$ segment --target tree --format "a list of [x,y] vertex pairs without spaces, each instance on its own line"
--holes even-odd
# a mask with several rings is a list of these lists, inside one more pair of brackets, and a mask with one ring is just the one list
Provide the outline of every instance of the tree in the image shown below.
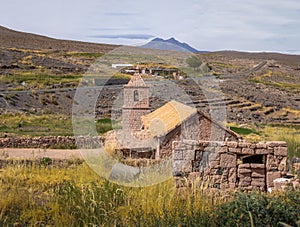
[[196,71],[201,65],[202,64],[202,60],[200,59],[196,56],[191,56],[193,57],[190,57],[186,59],[186,63]]

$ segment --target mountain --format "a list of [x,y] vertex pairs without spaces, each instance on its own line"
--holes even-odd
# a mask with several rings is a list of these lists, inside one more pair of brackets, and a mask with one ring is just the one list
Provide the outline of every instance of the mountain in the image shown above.
[[1,26],[0,27],[0,47],[10,48],[31,49],[48,49],[57,50],[85,52],[107,52],[119,46],[116,45],[99,44],[84,42],[63,40],[51,38],[45,36],[28,33],[17,31]]
[[165,40],[160,38],[156,38],[152,40],[148,43],[140,47],[145,48],[153,49],[166,50],[171,50],[175,51],[190,52],[197,53],[201,52],[197,50],[186,43],[179,42],[179,41],[172,37],[173,38],[167,39]]

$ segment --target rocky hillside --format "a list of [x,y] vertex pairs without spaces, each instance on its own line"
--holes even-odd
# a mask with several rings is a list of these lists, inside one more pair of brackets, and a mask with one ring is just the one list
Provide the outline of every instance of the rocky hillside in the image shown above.
[[[0,26],[0,113],[15,112],[45,113],[44,112],[71,114],[73,98],[77,85],[83,75],[96,59],[118,46],[52,39],[47,37],[14,31]],[[196,54],[211,68],[210,76],[218,80],[225,98],[208,100],[202,92],[198,85],[190,81],[176,81],[177,84],[189,94],[195,106],[209,114],[209,103],[211,108],[219,108],[226,105],[228,122],[265,124],[274,123],[300,125],[300,73],[299,69],[300,55],[289,55],[273,53],[247,53],[228,51],[201,53]],[[96,111],[98,118],[109,117],[114,100],[122,90],[122,85],[112,86],[103,89],[98,102]],[[151,98],[151,105],[154,110],[164,102],[157,98]],[[152,81],[159,91],[161,86]],[[213,92],[213,88],[209,90]]]

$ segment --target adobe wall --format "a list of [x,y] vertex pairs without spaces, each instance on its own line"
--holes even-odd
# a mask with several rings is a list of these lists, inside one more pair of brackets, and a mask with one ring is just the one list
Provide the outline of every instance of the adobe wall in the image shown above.
[[245,191],[254,190],[258,190],[265,191],[269,188],[274,188],[274,179],[282,177],[286,174],[287,146],[287,142],[261,142],[257,143],[229,141],[225,142],[190,141],[173,142],[173,173],[177,187],[180,187],[180,183],[182,176],[186,176],[190,179],[199,179],[203,186],[222,189],[231,189],[240,188]]

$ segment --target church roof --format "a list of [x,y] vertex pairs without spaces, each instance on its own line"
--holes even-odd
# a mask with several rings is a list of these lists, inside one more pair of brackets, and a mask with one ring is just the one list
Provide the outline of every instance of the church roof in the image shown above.
[[129,82],[127,82],[129,83],[123,86],[125,87],[148,87],[144,81],[139,73],[135,73],[131,78]]
[[150,113],[146,115],[141,117],[142,122],[144,127],[144,129],[149,129],[153,137],[154,136],[161,136],[166,134],[178,126],[187,119],[193,115],[197,113],[197,109],[191,107],[181,103],[174,100],[172,100],[161,107]]

